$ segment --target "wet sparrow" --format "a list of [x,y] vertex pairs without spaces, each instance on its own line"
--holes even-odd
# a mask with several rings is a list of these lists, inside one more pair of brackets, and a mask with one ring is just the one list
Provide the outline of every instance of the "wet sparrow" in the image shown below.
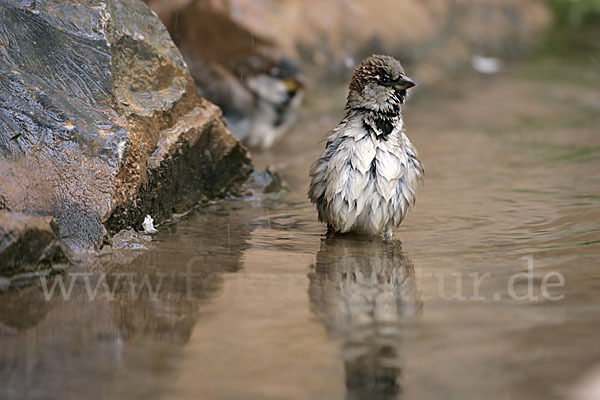
[[387,240],[392,240],[392,227],[400,225],[414,203],[417,184],[424,172],[416,150],[405,134],[401,110],[407,94],[407,90],[416,84],[405,75],[401,62],[390,56],[374,55],[364,60],[355,70],[349,88],[345,117],[329,135],[326,147],[320,158],[311,166],[310,173],[311,180],[308,196],[317,207],[319,220],[328,224],[328,236],[351,231],[374,234],[384,234]]

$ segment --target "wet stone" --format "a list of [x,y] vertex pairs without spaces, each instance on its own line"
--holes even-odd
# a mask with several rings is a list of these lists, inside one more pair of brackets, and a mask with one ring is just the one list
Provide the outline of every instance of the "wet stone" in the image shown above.
[[65,263],[67,259],[57,240],[57,228],[52,217],[37,217],[11,212],[4,210],[0,210],[0,291],[4,290],[10,286],[10,281],[5,278],[25,273],[49,268],[56,263]]
[[272,193],[279,192],[287,187],[286,186],[277,168],[272,165],[268,165],[264,170],[258,171],[254,171],[249,179],[249,183],[252,188],[259,191],[263,193]]
[[144,3],[132,0],[115,0],[85,1],[73,4],[60,1],[32,2],[0,0],[0,208],[27,214],[54,216],[58,225],[58,237],[77,253],[98,250],[108,236],[122,229],[140,226],[146,215],[152,215],[158,223],[192,207],[201,199],[219,198],[237,192],[252,170],[249,153],[228,130],[220,109],[200,96],[181,56],[161,22]]
[[10,280],[9,280],[6,278],[0,277],[0,292],[6,291],[10,286]]

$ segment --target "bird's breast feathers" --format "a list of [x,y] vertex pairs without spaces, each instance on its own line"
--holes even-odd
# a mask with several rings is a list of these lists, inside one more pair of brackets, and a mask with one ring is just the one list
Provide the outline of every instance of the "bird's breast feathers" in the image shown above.
[[311,168],[311,185],[308,196],[317,204],[320,219],[332,225],[340,232],[357,231],[380,233],[392,226],[399,225],[414,202],[417,183],[422,173],[422,168],[415,149],[403,132],[402,119],[395,123],[392,131],[384,139],[378,134],[376,126],[371,129],[364,126],[365,120],[347,121],[331,133],[329,140],[329,145],[323,154]]

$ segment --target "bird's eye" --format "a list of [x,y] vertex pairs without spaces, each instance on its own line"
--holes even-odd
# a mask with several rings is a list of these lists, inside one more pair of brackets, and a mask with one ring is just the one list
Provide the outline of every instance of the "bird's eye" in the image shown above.
[[384,76],[379,79],[379,82],[384,85],[389,84],[390,82],[389,78],[385,76]]

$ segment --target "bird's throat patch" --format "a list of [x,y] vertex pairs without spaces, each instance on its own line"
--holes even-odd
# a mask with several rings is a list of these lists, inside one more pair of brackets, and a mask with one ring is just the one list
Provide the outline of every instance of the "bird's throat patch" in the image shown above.
[[388,117],[384,115],[377,115],[375,116],[369,116],[363,120],[363,125],[364,129],[371,134],[374,134],[378,140],[387,140],[390,135],[394,129],[395,123],[394,119]]

